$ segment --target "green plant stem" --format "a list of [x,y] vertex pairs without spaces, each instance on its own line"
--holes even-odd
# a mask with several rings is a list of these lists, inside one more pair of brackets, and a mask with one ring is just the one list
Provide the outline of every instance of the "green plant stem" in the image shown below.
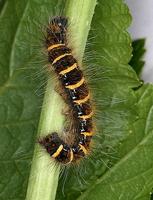
[[[56,191],[58,183],[58,178],[60,170],[60,167],[52,160],[48,154],[43,152],[37,143],[35,146],[34,154],[32,162],[31,170],[27,192],[26,200],[55,200]],[[68,0],[66,3],[66,16],[68,16],[71,22],[69,31],[72,38],[76,38],[73,44],[73,48],[76,48],[75,52],[77,57],[81,62],[86,43],[87,38],[90,27],[91,22],[96,4],[96,0]],[[54,89],[55,86],[52,80],[48,80],[47,88],[46,89],[40,121],[38,131],[38,137],[42,137],[54,131],[61,132],[62,128],[63,128],[64,118],[61,113],[63,105],[63,101],[60,96],[56,93]]]
[[75,47],[75,52],[77,57],[80,61],[81,62],[84,52],[88,35],[90,28],[91,22],[94,12],[95,7],[97,3],[97,1],[95,0],[76,0],[78,1],[72,0],[68,0],[66,6],[67,10],[66,14],[70,20],[70,28],[69,33],[70,31],[71,38],[75,38],[71,41],[73,41],[73,47]]

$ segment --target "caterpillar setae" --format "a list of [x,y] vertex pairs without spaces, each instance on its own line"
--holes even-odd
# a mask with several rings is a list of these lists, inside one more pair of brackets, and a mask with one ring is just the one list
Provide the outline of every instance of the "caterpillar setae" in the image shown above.
[[72,124],[67,132],[68,138],[73,138],[71,142],[65,138],[61,138],[56,132],[50,134],[43,138],[39,139],[39,143],[44,147],[51,157],[60,163],[65,164],[74,163],[84,157],[90,152],[91,140],[94,133],[93,118],[93,106],[92,106],[89,88],[86,80],[84,74],[78,65],[77,61],[73,56],[71,48],[68,47],[67,31],[68,25],[68,19],[65,17],[57,16],[52,18],[47,27],[47,31],[45,43],[48,53],[48,58],[49,62],[57,75],[59,81],[64,95],[63,96],[65,101],[68,105],[69,109],[69,113],[71,116],[71,122]]

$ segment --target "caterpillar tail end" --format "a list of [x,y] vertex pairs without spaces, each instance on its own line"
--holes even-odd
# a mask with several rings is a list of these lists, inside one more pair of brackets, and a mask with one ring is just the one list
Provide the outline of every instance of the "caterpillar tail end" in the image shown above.
[[60,138],[56,132],[54,132],[41,139],[38,140],[39,144],[45,148],[48,153],[49,153],[50,157],[54,159],[59,163],[66,165],[71,163],[75,163],[82,158],[86,156],[88,152],[86,148],[82,145],[80,144],[72,147],[67,144]]

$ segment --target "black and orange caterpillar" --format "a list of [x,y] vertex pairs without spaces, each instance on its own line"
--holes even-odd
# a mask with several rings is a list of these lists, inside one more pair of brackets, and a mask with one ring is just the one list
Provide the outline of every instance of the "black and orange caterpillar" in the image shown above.
[[67,32],[68,22],[67,18],[59,16],[52,18],[47,28],[47,33],[45,42],[48,53],[48,59],[52,66],[58,78],[62,88],[65,95],[65,99],[73,116],[73,131],[69,131],[74,136],[74,140],[70,143],[60,138],[56,132],[50,134],[43,138],[38,141],[46,150],[50,155],[53,158],[57,161],[64,164],[77,162],[81,158],[85,157],[90,151],[90,145],[93,134],[93,120],[92,118],[93,114],[93,110],[91,102],[89,89],[83,73],[78,65],[77,61],[72,54],[72,50],[68,47],[67,40]]

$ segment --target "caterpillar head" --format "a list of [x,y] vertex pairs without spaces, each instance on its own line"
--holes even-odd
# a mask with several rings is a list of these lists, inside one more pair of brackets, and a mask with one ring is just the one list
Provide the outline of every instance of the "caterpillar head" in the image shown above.
[[66,43],[66,34],[68,23],[68,22],[67,18],[59,16],[55,16],[57,17],[52,18],[47,28],[47,32],[46,43],[48,48],[51,44],[52,45],[59,43],[62,43],[60,44]]

